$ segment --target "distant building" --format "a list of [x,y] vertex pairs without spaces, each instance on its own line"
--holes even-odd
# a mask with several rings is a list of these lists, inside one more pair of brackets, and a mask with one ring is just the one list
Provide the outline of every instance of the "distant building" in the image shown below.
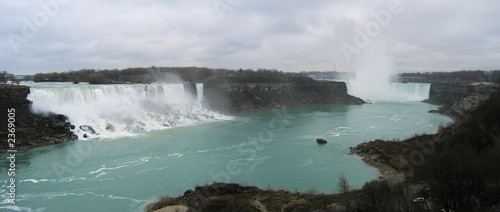
[[23,81],[33,81],[34,79],[34,75],[14,75],[14,79],[20,80]]
[[354,78],[355,74],[354,73],[346,72],[338,72],[334,71],[324,72],[320,72],[314,71],[316,72],[301,72],[301,74],[317,80],[333,79],[346,80]]

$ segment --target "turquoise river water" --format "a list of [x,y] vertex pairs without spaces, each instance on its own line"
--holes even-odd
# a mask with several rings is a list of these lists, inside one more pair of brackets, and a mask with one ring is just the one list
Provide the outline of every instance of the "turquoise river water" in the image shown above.
[[[304,192],[310,189],[325,193],[334,193],[338,176],[342,173],[353,187],[359,188],[366,182],[378,177],[378,171],[362,162],[358,156],[348,154],[349,148],[362,142],[377,139],[407,138],[417,133],[435,133],[440,124],[446,125],[451,122],[449,118],[427,112],[437,107],[416,101],[380,101],[370,104],[347,106],[316,106],[282,109],[231,117],[210,115],[214,120],[147,130],[141,129],[132,131],[133,133],[116,136],[97,136],[63,144],[39,148],[16,153],[16,205],[5,202],[0,203],[0,210],[29,211],[142,211],[147,204],[164,195],[176,196],[181,195],[188,189],[216,181],[234,182],[266,188],[275,188]],[[8,159],[0,160],[0,194],[5,197],[8,181],[7,171],[9,164]],[[316,138],[323,138],[329,141],[324,145],[316,144]]]

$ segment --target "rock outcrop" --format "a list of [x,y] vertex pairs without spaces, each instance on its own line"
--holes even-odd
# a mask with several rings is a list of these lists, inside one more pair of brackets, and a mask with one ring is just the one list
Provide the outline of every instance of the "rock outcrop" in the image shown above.
[[319,138],[315,141],[319,144],[326,144],[327,142],[325,139]]
[[187,210],[190,211],[288,211],[344,211],[338,204],[341,200],[339,195],[333,194],[322,194],[318,195],[310,193],[294,193],[278,189],[274,190],[262,190],[256,187],[250,186],[242,186],[238,184],[214,183],[214,184],[202,186],[197,186],[194,191],[190,190],[186,191],[183,196],[177,197],[171,197],[165,196],[160,198],[160,200],[147,206],[146,211],[150,212]]
[[342,82],[322,82],[313,80],[306,82],[272,82],[250,83],[204,83],[204,96],[208,103],[213,109],[233,114],[255,112],[277,108],[327,104],[349,105],[354,104],[362,104],[364,101],[348,94],[346,85]]
[[0,137],[4,138],[5,142],[0,142],[0,153],[6,152],[9,148],[9,144],[6,140],[9,133],[8,123],[9,111],[15,110],[9,116],[14,116],[15,122],[12,122],[15,136],[15,148],[11,149],[21,150],[36,147],[59,143],[76,140],[77,136],[71,131],[72,126],[64,115],[52,114],[35,114],[30,111],[31,102],[26,98],[30,91],[29,87],[23,86],[0,86]]
[[486,100],[491,94],[497,90],[497,86],[492,85],[474,84],[459,84],[437,83],[432,83],[429,96],[429,100],[424,101],[433,104],[440,105],[439,110],[431,111],[452,117],[456,120],[460,119],[467,112],[469,112],[477,108],[480,103]]

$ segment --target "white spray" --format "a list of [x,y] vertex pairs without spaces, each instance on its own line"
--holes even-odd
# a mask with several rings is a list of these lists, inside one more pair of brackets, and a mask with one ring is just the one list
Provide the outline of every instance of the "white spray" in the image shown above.
[[[68,83],[39,83],[31,85],[31,93],[27,98],[33,102],[32,110],[38,113],[51,112],[66,115],[76,127],[75,131],[81,139],[84,135],[90,137],[98,136],[103,137],[130,136],[139,132],[164,129],[172,127],[201,124],[230,118],[204,108],[202,103],[203,91],[203,84],[196,84],[197,97],[185,91],[183,84],[160,83],[153,84],[111,85],[75,85]],[[88,126],[94,129],[96,133],[89,133]]]
[[428,98],[430,88],[430,84],[424,83],[401,83],[391,82],[394,75],[394,65],[391,57],[386,54],[386,49],[384,44],[376,42],[372,42],[366,49],[364,49],[358,60],[358,66],[356,72],[356,76],[354,80],[350,81],[348,86],[350,94],[366,100],[377,101],[421,101]]

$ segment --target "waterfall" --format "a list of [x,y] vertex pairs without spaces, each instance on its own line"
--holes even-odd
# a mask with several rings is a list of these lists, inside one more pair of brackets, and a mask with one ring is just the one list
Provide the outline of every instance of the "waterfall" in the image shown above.
[[391,56],[389,55],[385,44],[383,41],[372,42],[367,48],[365,48],[357,59],[356,77],[352,80],[349,81],[348,90],[349,94],[356,96],[365,100],[376,101],[421,101],[429,98],[430,84],[426,83],[391,83],[391,81],[395,75],[394,63]]
[[368,84],[356,82],[346,82],[347,89],[349,94],[359,97],[365,100],[376,101],[422,101],[429,98],[431,83],[396,83],[378,84],[375,86],[372,84]]
[[201,83],[196,83],[197,100],[199,102],[203,100],[203,84]]
[[82,137],[90,137],[97,136],[104,137],[127,136],[145,131],[165,129],[173,127],[195,125],[229,118],[205,108],[202,103],[203,93],[203,83],[196,84],[196,97],[185,91],[183,84],[164,83],[144,84],[99,85],[60,83],[34,83],[29,85],[31,89],[28,99],[33,102],[32,110],[37,113],[51,112],[66,115],[72,124],[76,126],[75,133]]
[[395,92],[398,96],[404,100],[411,101],[421,101],[425,100],[429,98],[429,96],[431,85],[430,83],[391,83],[391,87]]

